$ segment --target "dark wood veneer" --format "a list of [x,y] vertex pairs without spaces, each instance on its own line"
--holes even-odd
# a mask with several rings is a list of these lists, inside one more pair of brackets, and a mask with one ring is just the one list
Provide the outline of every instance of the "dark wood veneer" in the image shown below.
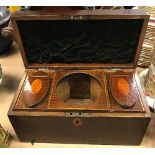
[[22,92],[21,97],[26,106],[31,107],[32,107],[38,104],[45,98],[50,87],[50,81],[49,77],[45,74],[43,73],[45,72],[38,72],[36,73],[35,73],[31,76],[27,77],[27,78],[23,87],[23,91]]

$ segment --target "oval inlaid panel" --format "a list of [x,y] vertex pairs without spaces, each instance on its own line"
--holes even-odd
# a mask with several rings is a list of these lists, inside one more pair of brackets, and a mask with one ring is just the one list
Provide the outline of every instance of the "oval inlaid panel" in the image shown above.
[[119,92],[124,95],[128,95],[130,90],[129,84],[128,81],[123,78],[120,78],[118,81],[117,85],[118,87]]
[[130,79],[125,76],[124,77],[120,75],[121,76],[110,76],[109,81],[109,87],[111,94],[113,98],[117,104],[124,108],[129,108],[135,105],[136,101],[133,95],[132,95],[130,90],[131,90],[132,81],[130,81]]
[[40,103],[45,97],[49,89],[50,83],[50,78],[43,72],[40,71],[28,77],[23,88],[22,95],[23,101],[28,107],[32,107]]
[[32,82],[31,87],[31,93],[34,95],[38,93],[39,93],[40,89],[41,91],[42,85],[42,81],[40,79],[36,79]]

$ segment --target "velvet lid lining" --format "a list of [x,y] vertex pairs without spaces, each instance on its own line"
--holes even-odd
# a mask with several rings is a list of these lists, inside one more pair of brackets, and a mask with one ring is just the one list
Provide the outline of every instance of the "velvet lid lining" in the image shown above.
[[18,26],[27,59],[30,64],[35,63],[98,63],[109,64],[107,63],[118,64],[133,63],[135,57],[136,51],[140,36],[144,19],[105,19],[103,20],[22,20],[17,22],[17,26]]

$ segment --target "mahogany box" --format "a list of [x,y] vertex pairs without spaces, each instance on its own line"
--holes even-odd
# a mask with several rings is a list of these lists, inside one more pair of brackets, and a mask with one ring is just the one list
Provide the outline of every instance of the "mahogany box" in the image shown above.
[[18,137],[21,142],[40,142],[61,143],[106,144],[129,145],[137,145],[141,143],[151,117],[149,109],[137,74],[135,70],[140,53],[146,30],[149,17],[143,10],[125,10],[80,10],[59,12],[45,11],[25,11],[13,14],[12,19],[12,24],[15,31],[16,39],[19,46],[25,67],[25,72],[15,95],[8,113],[10,121]]

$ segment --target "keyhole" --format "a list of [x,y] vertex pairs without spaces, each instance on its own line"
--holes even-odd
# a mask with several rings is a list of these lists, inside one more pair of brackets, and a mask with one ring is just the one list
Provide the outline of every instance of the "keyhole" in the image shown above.
[[82,123],[82,120],[80,118],[76,118],[72,120],[74,121],[72,122],[75,127],[81,127]]

